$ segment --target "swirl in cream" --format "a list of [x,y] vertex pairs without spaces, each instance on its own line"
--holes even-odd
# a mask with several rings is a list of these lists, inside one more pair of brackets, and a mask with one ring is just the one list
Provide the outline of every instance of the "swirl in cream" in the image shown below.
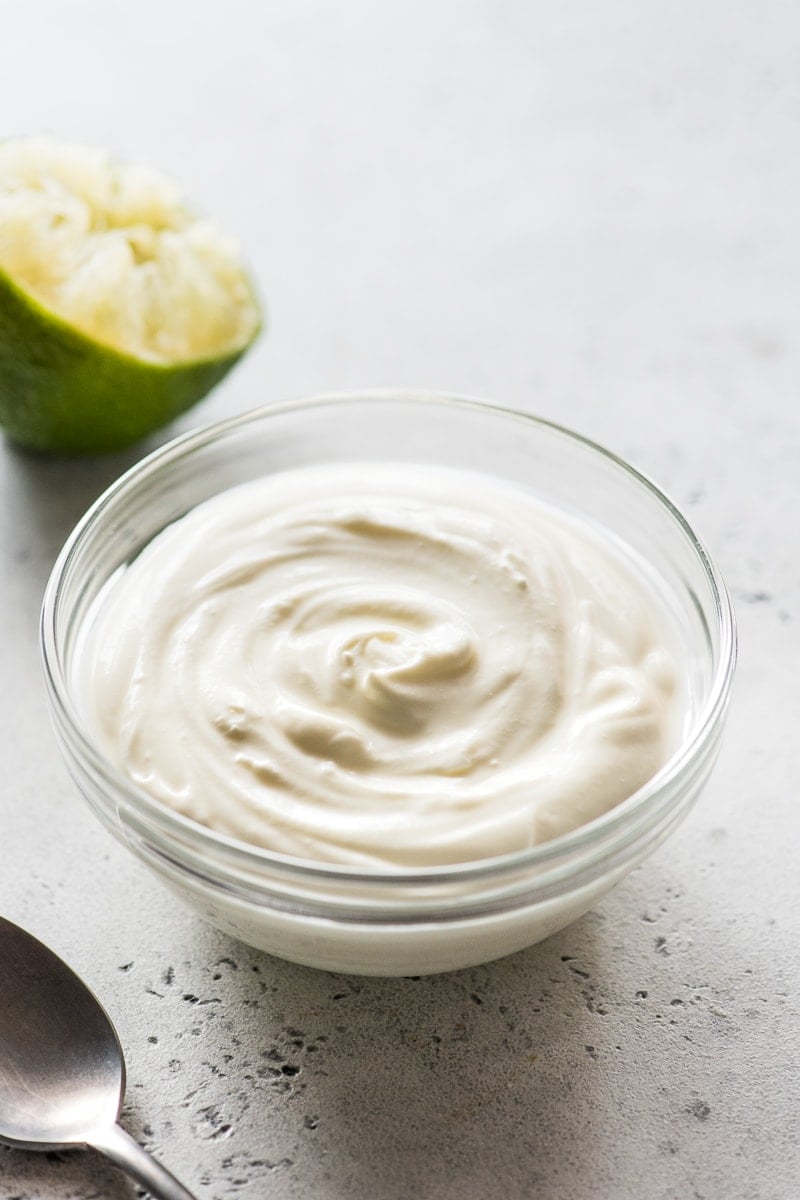
[[661,767],[677,735],[676,672],[659,606],[620,555],[590,528],[542,504],[525,491],[481,475],[422,466],[355,463],[287,471],[231,490],[202,504],[158,535],[101,595],[82,665],[86,703],[106,753],[140,786],[177,811],[239,839],[296,857],[370,867],[420,867],[481,859],[519,850],[572,829],[621,802]]

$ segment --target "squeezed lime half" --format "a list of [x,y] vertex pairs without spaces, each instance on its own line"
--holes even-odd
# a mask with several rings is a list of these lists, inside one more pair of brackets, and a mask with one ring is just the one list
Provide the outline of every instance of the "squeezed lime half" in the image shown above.
[[104,151],[37,138],[0,143],[0,425],[15,442],[57,453],[95,453],[119,449],[144,437],[199,401],[247,351],[261,330],[261,317],[255,291],[235,243],[187,207],[176,185],[150,168],[113,162]]

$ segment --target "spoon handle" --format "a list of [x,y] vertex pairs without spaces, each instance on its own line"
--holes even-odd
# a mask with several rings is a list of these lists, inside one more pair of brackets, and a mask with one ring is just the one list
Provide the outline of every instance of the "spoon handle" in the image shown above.
[[94,1134],[86,1143],[103,1153],[145,1189],[157,1200],[197,1200],[165,1167],[154,1158],[120,1126],[115,1124]]

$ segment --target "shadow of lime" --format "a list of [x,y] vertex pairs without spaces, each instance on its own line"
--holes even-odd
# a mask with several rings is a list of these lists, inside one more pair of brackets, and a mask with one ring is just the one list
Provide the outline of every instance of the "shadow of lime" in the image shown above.
[[105,489],[127,470],[167,438],[149,440],[121,453],[93,458],[63,457],[51,456],[21,448],[5,438],[0,447],[0,485],[3,495],[5,549],[16,566],[27,571],[32,586],[42,589],[61,547],[78,520]]

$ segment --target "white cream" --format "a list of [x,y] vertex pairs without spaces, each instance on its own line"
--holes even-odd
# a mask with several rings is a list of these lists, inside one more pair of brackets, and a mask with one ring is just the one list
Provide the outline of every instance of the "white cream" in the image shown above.
[[679,699],[666,619],[630,564],[589,526],[568,518],[521,489],[481,475],[423,466],[355,463],[293,470],[233,489],[202,504],[158,535],[101,595],[80,666],[88,714],[105,751],[126,774],[166,805],[214,829],[283,854],[356,866],[417,868],[486,858],[530,847],[585,823],[628,797],[659,770],[679,737]]

